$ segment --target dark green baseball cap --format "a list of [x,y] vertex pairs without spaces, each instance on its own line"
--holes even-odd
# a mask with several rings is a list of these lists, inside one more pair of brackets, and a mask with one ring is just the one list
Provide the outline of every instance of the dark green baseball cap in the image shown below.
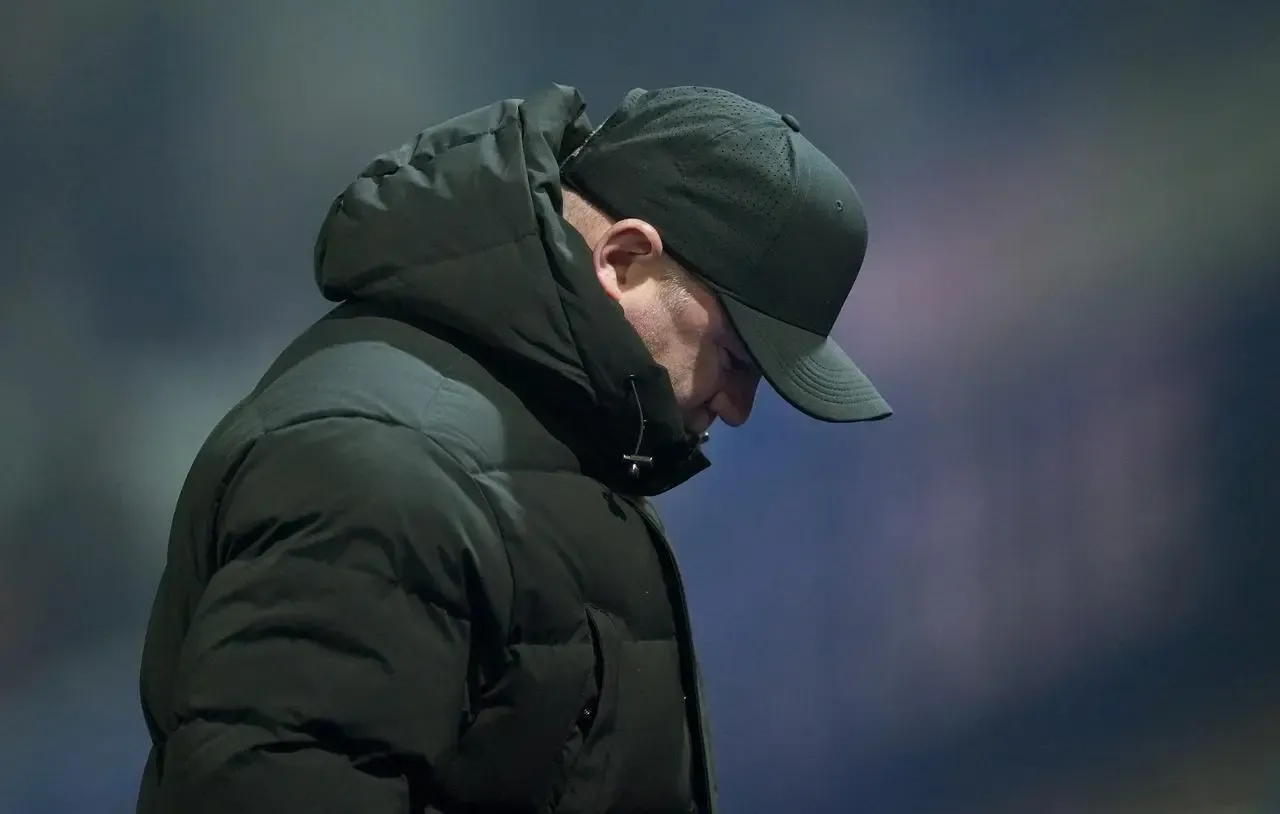
[[809,416],[834,423],[883,419],[893,412],[871,382],[829,334],[862,266],[867,244],[866,218],[856,190],[841,170],[803,135],[795,118],[721,89],[687,86],[629,92],[615,112],[565,160],[561,168],[564,183],[614,218],[636,217],[652,223],[662,236],[666,251],[713,291],[766,379],[783,398]]

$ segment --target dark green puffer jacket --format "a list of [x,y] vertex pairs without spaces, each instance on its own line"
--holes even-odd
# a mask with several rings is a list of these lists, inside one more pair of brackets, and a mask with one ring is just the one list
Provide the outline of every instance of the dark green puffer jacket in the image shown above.
[[431,128],[403,147],[374,161],[335,202],[320,232],[314,264],[323,295],[341,304],[288,348],[253,392],[215,428],[193,464],[175,512],[166,565],[147,633],[140,687],[153,744],[140,789],[140,814],[487,812],[710,812],[715,796],[706,718],[681,580],[669,545],[647,497],[679,484],[707,465],[683,428],[668,378],[595,280],[586,243],[560,218],[559,163],[591,130],[578,92],[557,85],[534,99],[505,101]]

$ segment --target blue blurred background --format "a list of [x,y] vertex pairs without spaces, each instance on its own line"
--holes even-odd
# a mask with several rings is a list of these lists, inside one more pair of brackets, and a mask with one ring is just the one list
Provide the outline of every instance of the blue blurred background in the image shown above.
[[204,4],[82,0],[0,10],[0,149],[5,168],[0,227],[0,813],[129,813],[147,745],[135,690],[140,640],[177,492],[198,444],[289,338],[325,308],[311,282],[311,242],[331,199],[371,159],[433,121],[555,81],[580,87],[599,122],[631,86],[722,85],[791,113],[857,183],[869,210],[872,247],[838,333],[899,411],[888,423],[843,428],[808,423],[768,393],[748,427],[715,438],[712,470],[661,501],[686,571],[711,699],[725,812],[1208,814],[1280,810],[1280,240],[1280,4],[1257,2],[1078,3],[906,0],[891,3],[539,3],[282,0]]

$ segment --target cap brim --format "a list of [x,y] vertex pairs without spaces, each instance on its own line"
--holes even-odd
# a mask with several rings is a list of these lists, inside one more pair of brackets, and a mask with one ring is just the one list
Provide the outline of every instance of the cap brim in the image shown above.
[[878,420],[892,415],[892,410],[870,381],[836,342],[769,316],[726,295],[719,297],[734,326],[770,385],[792,406],[811,417],[828,422],[852,422]]

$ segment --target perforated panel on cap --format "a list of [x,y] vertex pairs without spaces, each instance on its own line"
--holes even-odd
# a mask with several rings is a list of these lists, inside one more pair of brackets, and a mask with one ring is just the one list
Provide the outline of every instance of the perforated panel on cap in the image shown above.
[[[721,245],[707,247],[699,252],[714,251],[735,254],[734,247],[757,246],[771,241],[781,227],[782,219],[795,194],[788,163],[779,160],[779,155],[789,152],[789,145],[778,133],[758,130],[750,133],[735,128],[721,136],[714,150],[677,156],[676,165],[683,177],[697,177],[702,179],[698,193],[708,206],[732,210],[736,215],[722,220],[717,238]],[[699,262],[711,260],[700,256]]]
[[700,214],[669,208],[659,218],[667,222],[658,225],[668,237],[671,250],[688,263],[695,272],[710,277],[713,282],[730,289],[739,289],[784,225],[796,191],[790,176],[792,163],[779,158],[791,151],[780,133],[761,130],[747,131],[737,126],[724,132],[708,149],[676,155],[675,163],[681,179],[697,179],[697,183],[687,185],[686,199]]

